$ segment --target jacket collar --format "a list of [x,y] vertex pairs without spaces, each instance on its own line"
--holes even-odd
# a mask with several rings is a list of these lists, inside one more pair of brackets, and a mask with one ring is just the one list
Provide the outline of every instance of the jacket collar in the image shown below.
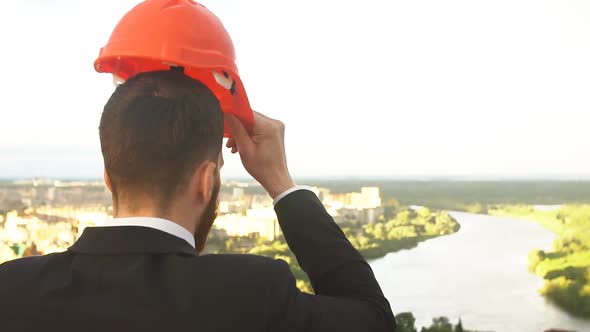
[[185,241],[175,236],[156,229],[138,226],[111,226],[109,227],[87,227],[81,236],[68,250],[75,253],[104,255],[129,254],[133,253],[138,254],[181,254],[193,256],[199,255],[194,248]]

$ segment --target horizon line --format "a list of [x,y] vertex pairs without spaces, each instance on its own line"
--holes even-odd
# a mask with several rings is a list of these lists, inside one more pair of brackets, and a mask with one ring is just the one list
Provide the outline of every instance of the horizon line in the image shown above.
[[[509,175],[491,174],[471,175],[473,174],[453,175],[446,175],[443,174],[439,175],[333,175],[324,176],[320,175],[308,176],[293,176],[293,180],[306,180],[349,181],[357,181],[361,180],[370,181],[472,181],[492,182],[515,181],[590,181],[590,174],[537,174],[527,175],[515,174]],[[0,182],[55,181],[74,182],[79,181],[90,182],[103,181],[103,177],[63,177],[57,176],[53,177],[39,176],[24,176],[22,177],[0,177]],[[252,177],[246,176],[227,176],[222,178],[222,181],[255,181]]]

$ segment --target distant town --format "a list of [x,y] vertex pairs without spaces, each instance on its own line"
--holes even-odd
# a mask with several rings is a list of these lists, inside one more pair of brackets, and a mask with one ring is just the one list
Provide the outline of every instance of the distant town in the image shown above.
[[[26,180],[0,183],[0,263],[9,260],[25,256],[38,255],[64,251],[78,239],[86,227],[103,225],[112,219],[112,207],[110,194],[101,181],[90,181]],[[256,183],[229,181],[223,184],[219,199],[219,215],[216,220],[212,234],[219,242],[232,237],[259,237],[272,242],[281,235],[271,198]],[[359,192],[331,193],[330,189],[321,187],[309,187],[320,199],[337,223],[351,223],[364,224],[373,223],[385,212],[382,206],[379,187],[361,187]]]

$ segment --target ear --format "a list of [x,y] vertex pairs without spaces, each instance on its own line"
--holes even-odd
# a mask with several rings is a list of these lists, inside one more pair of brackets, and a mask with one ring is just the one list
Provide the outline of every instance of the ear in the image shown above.
[[112,186],[109,175],[108,174],[105,168],[104,170],[104,181],[106,186],[111,193],[112,193]]
[[215,184],[215,172],[217,168],[217,164],[209,161],[205,161],[194,172],[190,182],[190,192],[194,193],[194,197],[195,203],[201,204],[205,204],[209,202],[212,197]]

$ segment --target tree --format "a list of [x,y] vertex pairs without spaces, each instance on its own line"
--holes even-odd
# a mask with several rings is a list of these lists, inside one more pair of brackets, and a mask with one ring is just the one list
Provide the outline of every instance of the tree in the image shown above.
[[418,235],[416,231],[415,226],[400,226],[392,229],[388,232],[387,237],[389,240],[415,237]]
[[417,213],[418,215],[425,218],[430,217],[430,216],[432,213],[430,209],[426,207],[423,207],[419,209],[418,208]]
[[6,245],[2,243],[0,243],[0,264],[17,258],[13,249]]
[[383,216],[385,220],[388,220],[394,217],[396,212],[400,207],[400,204],[398,200],[394,198],[390,198],[383,204],[382,205],[384,208],[384,214]]
[[367,247],[369,243],[369,240],[366,236],[360,235],[358,236],[357,237],[357,243],[359,247],[359,248],[363,248]]
[[433,321],[431,326],[427,328],[423,328],[422,331],[427,332],[453,332],[453,327],[448,318],[446,317],[439,317],[437,318],[433,318],[432,322]]
[[384,229],[384,225],[381,223],[377,224],[376,224],[373,231],[373,237],[378,240],[385,240],[386,238],[385,230]]
[[231,239],[226,240],[225,244],[225,248],[227,252],[231,252],[233,251],[235,246],[234,243],[233,239],[229,238]]
[[464,332],[463,326],[462,325],[462,321],[460,317],[459,320],[459,321],[455,327],[455,332]]
[[374,224],[370,223],[365,225],[364,226],[364,232],[367,234],[372,234],[374,229]]
[[412,213],[410,210],[403,210],[397,214],[395,219],[394,219],[397,225],[407,225],[411,223]]
[[406,312],[396,315],[395,317],[397,325],[396,332],[417,332],[415,325],[415,318],[411,312]]
[[529,271],[534,272],[541,261],[542,262],[546,257],[546,253],[542,250],[534,250],[528,255],[529,261]]

